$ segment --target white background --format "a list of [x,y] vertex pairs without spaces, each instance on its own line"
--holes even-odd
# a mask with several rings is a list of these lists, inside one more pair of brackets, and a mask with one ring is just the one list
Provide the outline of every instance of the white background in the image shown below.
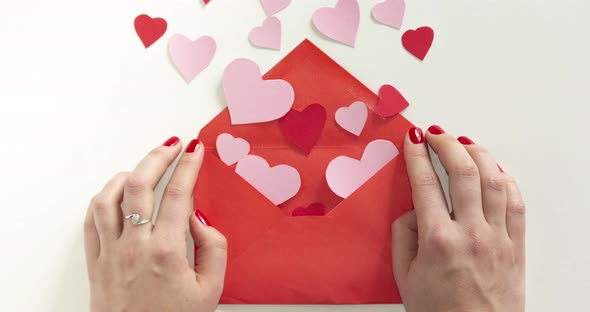
[[[87,311],[88,291],[83,253],[82,222],[89,200],[115,172],[131,169],[147,151],[173,134],[189,141],[224,106],[219,80],[224,66],[236,57],[250,57],[266,71],[307,36],[375,92],[384,82],[397,86],[412,104],[404,115],[418,125],[441,124],[449,133],[468,136],[493,151],[501,165],[519,180],[528,206],[528,264],[527,311],[585,311],[590,283],[590,243],[588,232],[590,209],[586,201],[589,184],[587,133],[589,117],[590,7],[587,1],[475,0],[408,0],[403,30],[429,24],[436,32],[434,45],[423,64],[407,54],[400,45],[401,32],[375,23],[370,16],[370,8],[380,0],[360,0],[362,19],[356,49],[335,43],[316,33],[309,19],[318,7],[335,4],[334,0],[294,0],[290,7],[277,15],[283,23],[283,49],[279,52],[253,48],[246,39],[250,29],[260,24],[265,16],[257,0],[214,0],[206,7],[197,0],[110,0],[90,1],[68,0],[3,0],[0,4],[0,130],[1,140],[0,305],[2,311]],[[218,52],[211,66],[188,86],[167,60],[167,39],[177,31],[193,38],[207,33],[218,40]],[[145,51],[133,29],[133,18],[142,13],[165,17],[170,28],[161,40]],[[402,307],[310,307],[308,311],[402,311]],[[297,311],[292,307],[225,307],[223,311]]]

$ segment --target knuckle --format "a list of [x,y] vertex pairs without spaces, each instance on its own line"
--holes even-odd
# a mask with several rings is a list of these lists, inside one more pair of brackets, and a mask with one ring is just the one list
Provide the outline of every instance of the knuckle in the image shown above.
[[485,188],[490,189],[496,191],[505,191],[506,187],[506,183],[505,179],[500,176],[496,175],[495,175],[485,178],[483,183]]
[[149,186],[147,181],[143,178],[135,174],[131,174],[128,178],[125,184],[125,192],[133,196],[142,194],[147,191]]
[[170,199],[181,199],[186,197],[189,193],[188,191],[187,193],[187,188],[180,184],[178,183],[172,182],[166,187],[165,191],[164,196]]
[[509,202],[508,207],[508,211],[513,214],[518,215],[525,215],[526,211],[526,207],[523,201],[519,199],[517,200],[513,200]]
[[479,178],[479,171],[476,165],[474,164],[463,164],[465,165],[458,166],[450,170],[450,174],[455,176],[459,178],[472,179]]
[[108,212],[107,211],[111,205],[110,201],[103,195],[99,194],[92,198],[91,204],[92,208],[97,215],[103,215]]
[[429,187],[436,186],[438,183],[438,177],[433,173],[423,173],[416,176],[415,176],[413,180],[413,184],[416,186],[423,187]]
[[83,227],[84,229],[84,233],[88,234],[96,231],[96,226],[94,222],[91,218],[86,218],[84,221]]
[[438,252],[445,254],[449,253],[455,248],[454,243],[450,234],[443,225],[435,225],[428,234],[427,240],[428,244]]
[[161,242],[156,244],[152,250],[152,255],[156,265],[165,266],[169,264],[176,259],[177,252],[169,243],[165,242]]

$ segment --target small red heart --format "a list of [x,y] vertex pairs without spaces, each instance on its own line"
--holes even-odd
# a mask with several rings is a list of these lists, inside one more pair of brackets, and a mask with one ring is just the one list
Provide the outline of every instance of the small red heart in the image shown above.
[[147,15],[143,14],[136,17],[134,24],[135,24],[135,29],[142,42],[146,48],[150,47],[154,43],[163,36],[167,29],[167,22],[162,18],[152,18]]
[[427,26],[419,28],[415,30],[409,30],[404,33],[402,37],[402,43],[406,50],[419,59],[423,61],[427,54],[433,42],[434,38],[434,33],[433,29]]
[[383,117],[391,117],[397,115],[410,105],[400,92],[394,87],[386,84],[381,87],[379,91],[379,99],[375,107],[376,112]]
[[327,114],[325,108],[319,104],[312,104],[308,106],[301,112],[292,109],[283,117],[279,121],[279,125],[281,130],[287,139],[307,154],[309,154],[319,139],[323,130],[325,123]]
[[292,215],[293,216],[324,216],[326,213],[324,205],[320,203],[315,203],[313,204],[312,204],[307,207],[299,207],[293,210]]

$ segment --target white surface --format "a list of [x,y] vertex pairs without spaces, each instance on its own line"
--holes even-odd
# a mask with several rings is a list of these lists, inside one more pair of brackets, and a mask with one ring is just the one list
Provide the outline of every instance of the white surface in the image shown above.
[[[0,220],[0,311],[87,311],[88,294],[81,225],[89,199],[115,172],[131,169],[148,150],[173,134],[188,140],[224,106],[220,89],[220,77],[225,64],[237,57],[253,58],[265,72],[307,36],[374,91],[383,83],[395,84],[413,105],[404,114],[418,125],[440,124],[451,133],[468,136],[492,150],[504,168],[519,178],[528,206],[528,311],[584,311],[590,286],[590,247],[587,230],[590,214],[586,200],[589,173],[587,136],[589,116],[588,97],[590,6],[588,1],[472,0],[408,0],[404,29],[430,24],[436,31],[435,43],[424,64],[407,55],[400,45],[401,32],[375,23],[370,16],[370,9],[378,0],[361,0],[362,23],[356,49],[329,41],[314,30],[309,19],[316,8],[336,2],[332,0],[294,0],[292,6],[278,14],[284,26],[284,47],[279,53],[250,47],[247,36],[251,28],[260,24],[265,15],[257,0],[215,0],[206,8],[197,0],[112,0],[90,1],[64,0],[0,1],[0,107],[2,216]],[[208,34],[218,39],[218,52],[211,66],[188,86],[167,60],[167,39],[177,31],[192,37]],[[166,17],[170,25],[165,37],[146,51],[133,31],[133,19],[140,13]],[[308,311],[402,311],[401,307],[311,307]],[[243,307],[221,307],[226,311],[299,311],[299,308]]]

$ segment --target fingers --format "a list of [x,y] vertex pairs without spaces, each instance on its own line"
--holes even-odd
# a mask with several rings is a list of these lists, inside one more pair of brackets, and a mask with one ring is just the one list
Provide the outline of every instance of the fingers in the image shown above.
[[481,146],[476,144],[470,139],[466,137],[459,137],[458,141],[464,145],[467,151],[477,165],[480,174],[484,216],[488,223],[493,226],[500,227],[504,229],[506,225],[506,205],[507,201],[506,190],[506,180],[505,175],[500,171],[496,162],[489,152]]
[[122,215],[120,206],[123,198],[123,192],[124,186],[129,175],[127,172],[122,172],[113,177],[105,186],[102,191],[93,198],[91,205],[96,226],[97,231],[100,238],[101,248],[104,249],[111,242],[116,240],[120,237],[122,230]]
[[84,223],[84,241],[85,251],[87,266],[88,270],[90,271],[95,260],[98,258],[100,250],[100,242],[94,218],[93,213],[92,205],[90,205],[87,211]]
[[202,162],[204,153],[204,149],[198,140],[193,140],[187,145],[187,149],[184,155],[180,159],[172,177],[167,186],[161,202],[157,220],[154,230],[155,235],[163,235],[167,237],[184,238],[186,234],[186,228],[191,212],[191,199],[197,178]]
[[511,239],[517,246],[521,246],[524,253],[525,233],[526,224],[525,219],[525,215],[526,209],[519,189],[513,178],[508,177],[507,188],[507,206],[506,221],[508,234]]
[[449,175],[449,188],[451,200],[455,217],[457,221],[471,223],[484,221],[482,206],[482,198],[480,182],[480,176],[478,168],[474,161],[462,145],[453,137],[447,134],[439,126],[431,126],[428,130],[426,137],[428,143],[438,155],[442,163]]
[[406,137],[404,145],[404,155],[407,166],[408,176],[411,184],[414,207],[416,211],[417,220],[420,229],[427,227],[427,225],[451,220],[448,211],[444,194],[437,175],[433,167],[428,149],[424,142],[423,131],[419,128],[412,128]]
[[[133,172],[129,176],[125,184],[124,191],[124,196],[122,206],[124,216],[128,216],[132,214],[140,214],[140,221],[149,220],[151,221],[154,208],[154,189],[157,184],[167,169],[181,151],[181,147],[180,140],[176,137],[172,137],[161,146],[154,149],[141,161]],[[146,235],[151,233],[152,227],[151,223],[140,225],[133,225],[130,219],[126,219],[124,224],[123,235],[134,233],[140,235]]]
[[192,213],[189,222],[189,226],[191,235],[197,248],[197,254],[195,260],[195,269],[197,281],[202,285],[208,286],[215,296],[220,296],[223,288],[227,261],[227,242],[224,236],[210,225],[209,221],[206,218],[200,211],[196,211],[196,216]]
[[417,255],[418,247],[418,228],[416,215],[413,209],[402,216],[395,221],[392,227],[392,238],[393,266],[395,278],[398,285],[403,286],[405,278],[409,271],[412,262]]

